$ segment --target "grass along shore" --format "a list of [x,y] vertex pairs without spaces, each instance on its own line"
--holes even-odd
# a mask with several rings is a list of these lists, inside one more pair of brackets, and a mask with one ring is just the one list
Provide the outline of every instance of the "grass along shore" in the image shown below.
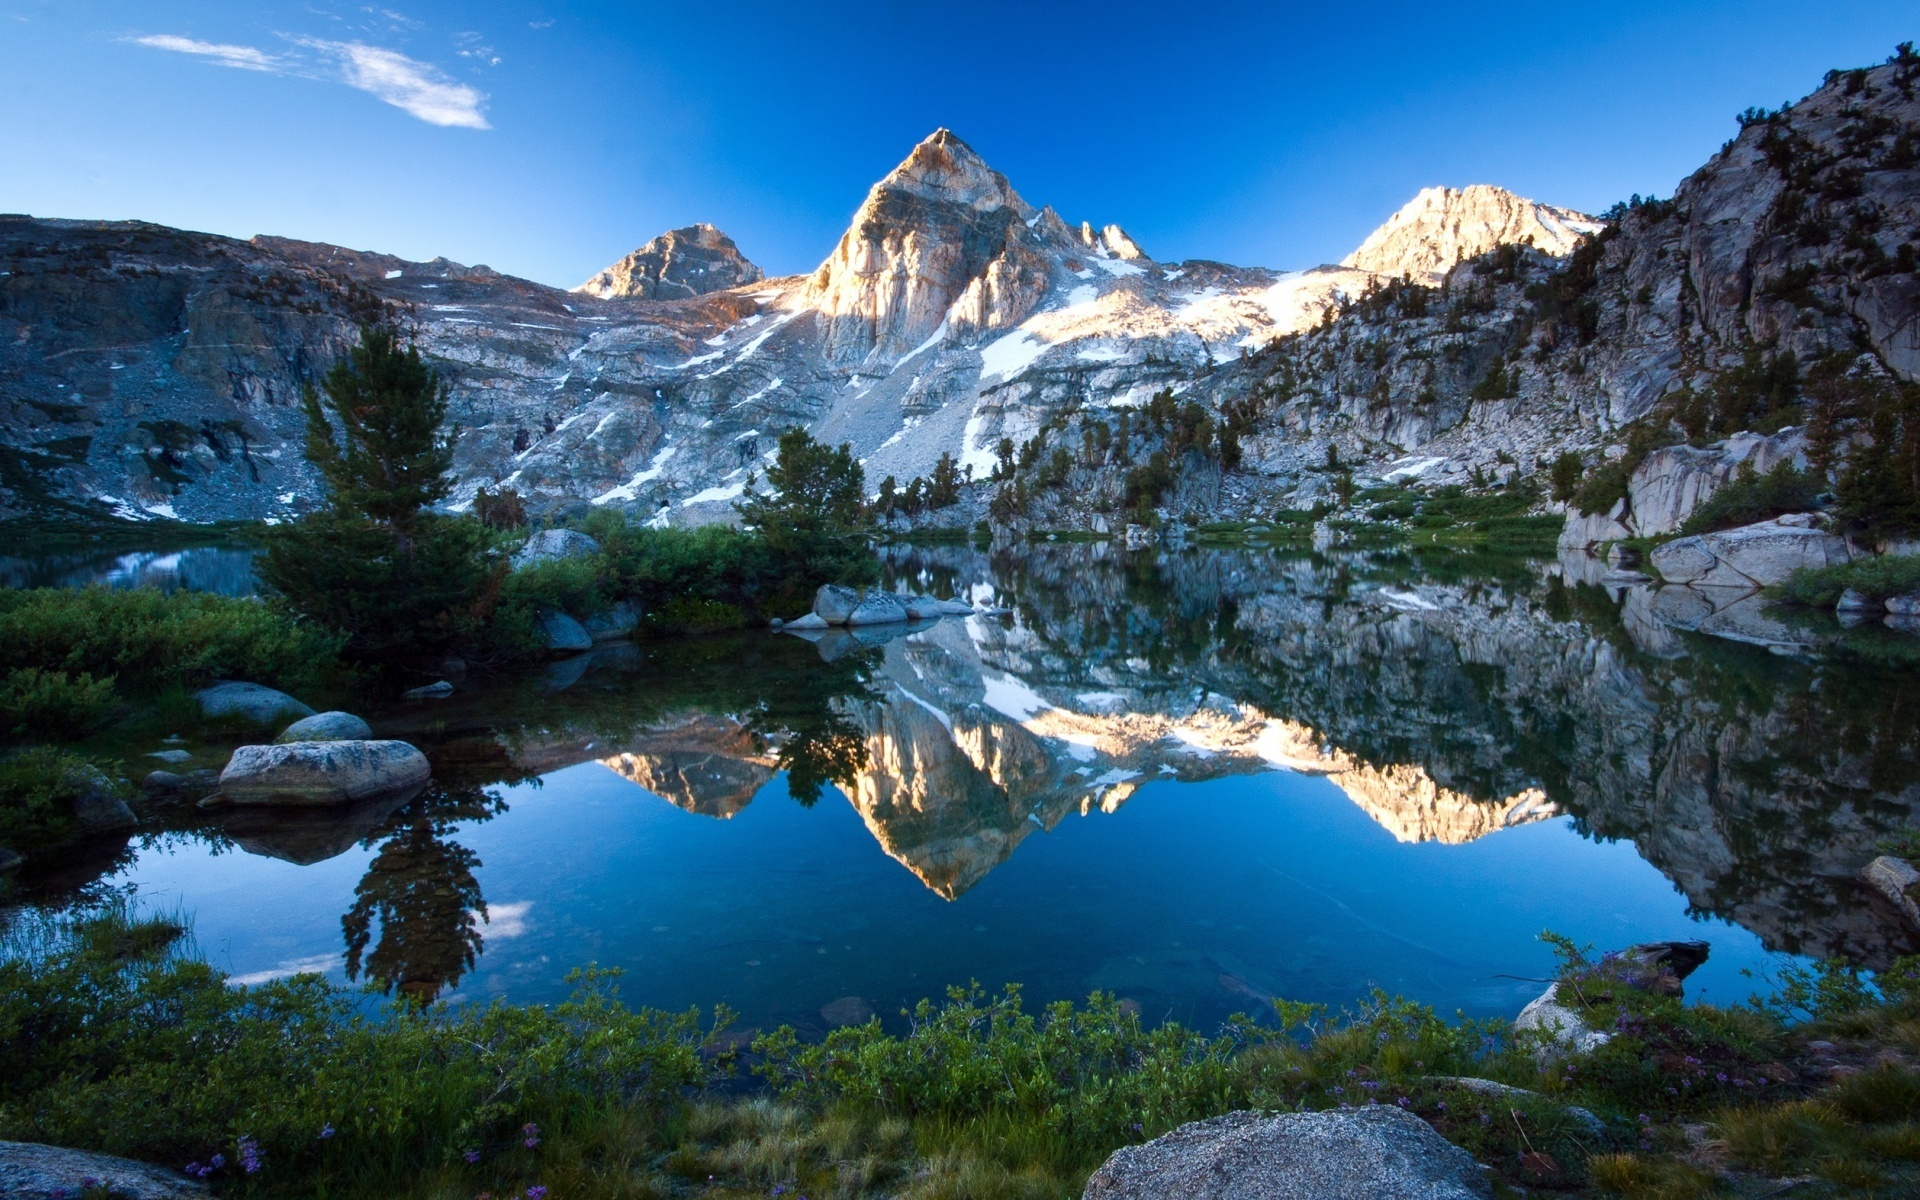
[[1238,1109],[1301,1110],[1381,1103],[1407,1107],[1489,1167],[1499,1193],[1677,1197],[1767,1195],[1796,1179],[1795,1196],[1899,1196],[1920,1183],[1920,960],[1904,960],[1872,978],[1838,965],[1787,971],[1766,998],[1734,1007],[1690,1006],[1648,989],[1628,959],[1592,958],[1562,941],[1561,993],[1612,1040],[1587,1055],[1548,1055],[1504,1021],[1446,1020],[1422,1005],[1376,993],[1342,1014],[1286,1002],[1208,1034],[1170,1024],[1149,1028],[1111,996],[1029,1010],[1018,993],[957,989],[884,1028],[878,1019],[806,1045],[784,1027],[748,1040],[720,1013],[632,1011],[619,1002],[615,972],[579,970],[565,1005],[385,1005],[311,975],[244,988],[193,955],[177,922],[110,911],[74,918],[15,913],[0,945],[0,1137],[109,1151],[204,1175],[217,1194],[254,1197],[767,1197],[1074,1197],[1109,1152],[1193,1120]]

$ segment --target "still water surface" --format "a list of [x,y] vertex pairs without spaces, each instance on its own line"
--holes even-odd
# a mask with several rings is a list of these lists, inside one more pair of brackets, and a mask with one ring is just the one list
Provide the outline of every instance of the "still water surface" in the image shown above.
[[[309,970],[452,999],[558,1000],[571,966],[622,966],[628,1001],[670,1007],[729,1003],[750,1027],[789,1021],[808,1030],[899,1008],[952,984],[1021,982],[1035,1001],[1110,991],[1159,1017],[1209,1026],[1276,996],[1341,1005],[1376,987],[1475,1015],[1512,1014],[1551,969],[1543,928],[1606,948],[1657,938],[1707,938],[1714,956],[1688,985],[1693,997],[1740,999],[1786,954],[1845,954],[1871,963],[1910,948],[1899,928],[1855,889],[1850,874],[1920,809],[1912,665],[1841,644],[1794,655],[1677,632],[1628,589],[1578,582],[1557,564],[1398,555],[1330,557],[1237,550],[1134,554],[1065,545],[994,558],[957,548],[896,553],[889,565],[899,586],[1008,604],[1011,618],[976,617],[814,642],[773,632],[609,648],[436,702],[369,713],[378,733],[419,743],[435,763],[435,787],[405,804],[287,817],[235,810],[134,841],[90,883],[190,917],[202,952],[244,981]],[[189,746],[217,767],[226,747]]]

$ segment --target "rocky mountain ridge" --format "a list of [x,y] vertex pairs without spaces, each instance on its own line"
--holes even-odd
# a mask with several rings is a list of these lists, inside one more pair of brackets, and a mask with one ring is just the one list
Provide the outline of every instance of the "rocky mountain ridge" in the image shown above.
[[[1744,377],[1791,352],[1800,365],[1852,355],[1853,374],[1912,380],[1920,364],[1916,70],[1904,60],[1833,76],[1815,94],[1779,113],[1752,115],[1725,148],[1663,201],[1620,206],[1604,223],[1483,186],[1423,191],[1341,264],[1294,272],[1154,260],[1118,226],[1074,225],[1023,198],[950,130],[935,131],[871,190],[832,254],[809,275],[765,280],[719,231],[697,226],[663,235],[572,294],[441,260],[425,264],[268,237],[244,243],[140,225],[0,219],[0,365],[6,377],[0,511],[69,510],[201,519],[292,516],[315,503],[316,483],[299,456],[298,393],[373,314],[402,319],[452,381],[459,505],[479,487],[516,489],[537,515],[613,504],[662,524],[727,519],[782,430],[796,424],[856,449],[873,483],[922,477],[947,453],[977,482],[954,509],[915,521],[1099,528],[1152,508],[1164,519],[1244,516],[1327,499],[1330,456],[1359,481],[1489,486],[1535,475],[1569,449],[1595,474],[1639,471],[1648,447],[1628,448],[1638,424],[1681,425],[1695,448],[1805,420],[1803,399],[1763,412],[1736,400]],[[1710,467],[1661,494],[1699,499],[1731,472]],[[1174,397],[1181,433],[1139,418],[1155,395]],[[1609,532],[1638,528],[1624,483]]]

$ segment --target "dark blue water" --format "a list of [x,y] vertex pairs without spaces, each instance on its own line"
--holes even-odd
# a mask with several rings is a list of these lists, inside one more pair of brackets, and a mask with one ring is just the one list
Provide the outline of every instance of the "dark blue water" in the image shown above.
[[[1879,842],[1920,820],[1916,676],[1906,665],[1846,651],[1790,656],[1651,624],[1642,595],[1580,584],[1549,563],[1394,555],[1328,557],[1235,551],[1119,556],[1098,547],[1057,547],[992,558],[962,550],[902,551],[889,560],[896,584],[1011,607],[1013,613],[812,642],[767,632],[599,649],[592,657],[464,684],[451,700],[368,710],[377,733],[420,744],[435,765],[435,787],[414,801],[340,812],[184,814],[59,886],[127,889],[142,903],[189,917],[201,950],[243,982],[308,970],[455,1001],[562,999],[570,968],[620,966],[628,1001],[664,1007],[731,1005],[751,1028],[789,1022],[814,1032],[968,984],[1022,984],[1033,1002],[1112,992],[1150,1017],[1211,1026],[1279,998],[1348,1005],[1377,988],[1473,1015],[1513,1014],[1553,969],[1543,930],[1608,949],[1648,940],[1704,937],[1714,948],[1688,995],[1740,1000],[1792,957],[1842,955],[1871,965],[1913,949],[1911,936],[1852,880]],[[189,766],[220,766],[231,745],[188,737]]]

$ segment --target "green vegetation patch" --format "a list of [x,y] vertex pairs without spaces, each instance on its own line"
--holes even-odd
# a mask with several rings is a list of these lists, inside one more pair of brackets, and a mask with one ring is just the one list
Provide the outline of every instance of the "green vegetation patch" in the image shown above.
[[1920,556],[1895,556],[1889,555],[1823,568],[1797,570],[1783,583],[1768,593],[1774,598],[1788,603],[1831,609],[1846,590],[1851,589],[1871,599],[1883,602],[1891,597],[1920,592]]

